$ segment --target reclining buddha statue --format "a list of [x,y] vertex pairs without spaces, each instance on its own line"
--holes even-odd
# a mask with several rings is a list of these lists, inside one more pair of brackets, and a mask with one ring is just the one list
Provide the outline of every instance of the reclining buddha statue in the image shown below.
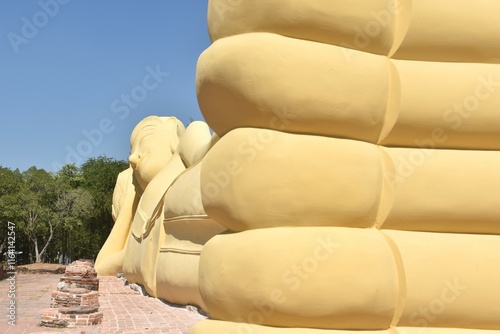
[[[211,316],[195,325],[190,334],[226,333],[231,334],[397,334],[475,334],[500,333],[500,166],[500,2],[493,0],[373,0],[369,1],[241,0],[208,0],[208,30],[213,43],[198,59],[196,83],[199,107],[207,123],[194,123],[182,132],[182,126],[170,126],[162,148],[168,152],[168,160],[148,178],[131,160],[132,169],[118,178],[115,207],[116,225],[98,259],[102,272],[122,270],[129,279],[144,285],[149,293],[181,304],[196,303]],[[118,224],[123,213],[127,217],[121,231]],[[151,205],[144,202],[151,186]],[[212,139],[208,127],[216,133]],[[126,193],[133,186],[135,194]]]

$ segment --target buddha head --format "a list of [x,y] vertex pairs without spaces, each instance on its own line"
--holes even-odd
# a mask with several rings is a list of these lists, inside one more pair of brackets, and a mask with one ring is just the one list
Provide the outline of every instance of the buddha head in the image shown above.
[[174,117],[168,117],[148,116],[136,125],[132,133],[130,140],[130,145],[131,149],[129,159],[130,164],[133,170],[134,178],[141,189],[145,190],[150,181],[164,168],[172,157],[179,143],[179,139],[182,135],[184,131],[184,127],[182,123]]

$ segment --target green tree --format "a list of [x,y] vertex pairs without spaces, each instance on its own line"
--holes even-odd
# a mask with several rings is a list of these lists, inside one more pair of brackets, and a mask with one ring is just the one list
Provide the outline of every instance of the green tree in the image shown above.
[[41,262],[49,244],[53,237],[54,233],[54,229],[59,224],[53,222],[53,207],[57,198],[56,193],[56,186],[54,176],[42,169],[32,167],[22,173],[22,180],[21,185],[14,208],[20,214],[20,226],[23,231],[29,240],[31,244],[29,252],[30,258],[30,262],[33,262],[33,251],[34,253],[36,262]]
[[[20,190],[22,177],[20,172],[16,169],[14,172],[8,168],[0,167],[0,254],[3,254],[7,244],[8,221],[14,222],[18,220],[19,214],[15,209],[17,198],[17,194]],[[21,235],[16,235],[16,243],[19,249],[22,245],[22,239]]]
[[64,186],[75,189],[81,186],[83,178],[81,171],[74,163],[70,164],[67,164],[61,167],[61,168],[56,174],[56,178],[58,182],[61,186]]
[[86,241],[78,239],[73,240],[73,235],[77,229],[85,229],[85,224],[91,213],[93,207],[92,198],[89,191],[80,186],[83,180],[80,170],[73,164],[63,166],[55,175],[56,181],[56,187],[57,199],[54,205],[54,219],[57,220],[57,224],[61,226],[59,236],[60,236],[58,244],[62,251],[60,255],[72,258],[77,255],[74,251],[77,245]]
[[87,230],[88,234],[86,248],[91,252],[90,256],[95,257],[107,238],[114,224],[111,211],[113,190],[119,173],[128,168],[128,162],[113,159],[102,156],[97,158],[89,158],[81,167],[83,181],[82,182],[82,187],[89,191],[93,200],[93,209],[88,221]]
[[73,164],[64,165],[56,174],[32,167],[22,173],[17,170],[13,171],[7,168],[0,167],[0,254],[5,248],[7,243],[8,221],[16,223],[16,249],[28,253],[30,262],[40,262],[48,257],[53,259],[58,251],[61,256],[66,255],[70,258],[94,258],[104,243],[114,224],[111,212],[113,192],[118,174],[128,167],[128,163],[104,157],[89,158],[80,168]]

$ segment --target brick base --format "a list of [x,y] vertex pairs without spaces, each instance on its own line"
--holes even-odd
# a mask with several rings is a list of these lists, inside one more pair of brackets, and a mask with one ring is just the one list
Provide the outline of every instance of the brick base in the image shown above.
[[98,295],[99,281],[94,270],[92,261],[74,261],[76,262],[66,268],[65,274],[60,280],[57,287],[58,289],[52,293],[51,304],[51,308],[43,309],[41,313],[41,325],[48,327],[76,327],[97,325],[101,323],[103,317],[103,313],[99,311],[99,304]]
[[97,325],[101,323],[103,316],[102,312],[97,311],[97,308],[91,308],[88,310],[84,310],[77,308],[48,308],[41,311],[41,325],[48,327],[76,327]]
[[51,304],[50,305],[51,308],[68,307],[86,306],[89,307],[99,307],[98,295],[98,291],[89,291],[85,289],[68,289],[70,290],[56,291],[52,292]]
[[76,289],[80,288],[93,291],[98,291],[99,287],[99,282],[98,278],[83,278],[79,276],[65,276],[61,277],[60,282],[63,282],[66,287],[72,289],[76,288]]

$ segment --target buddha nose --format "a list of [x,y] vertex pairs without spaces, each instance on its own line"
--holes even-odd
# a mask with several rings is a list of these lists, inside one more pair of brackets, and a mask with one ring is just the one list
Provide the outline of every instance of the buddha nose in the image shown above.
[[140,155],[138,153],[134,153],[130,155],[128,160],[132,168],[135,169],[137,166],[140,160]]

